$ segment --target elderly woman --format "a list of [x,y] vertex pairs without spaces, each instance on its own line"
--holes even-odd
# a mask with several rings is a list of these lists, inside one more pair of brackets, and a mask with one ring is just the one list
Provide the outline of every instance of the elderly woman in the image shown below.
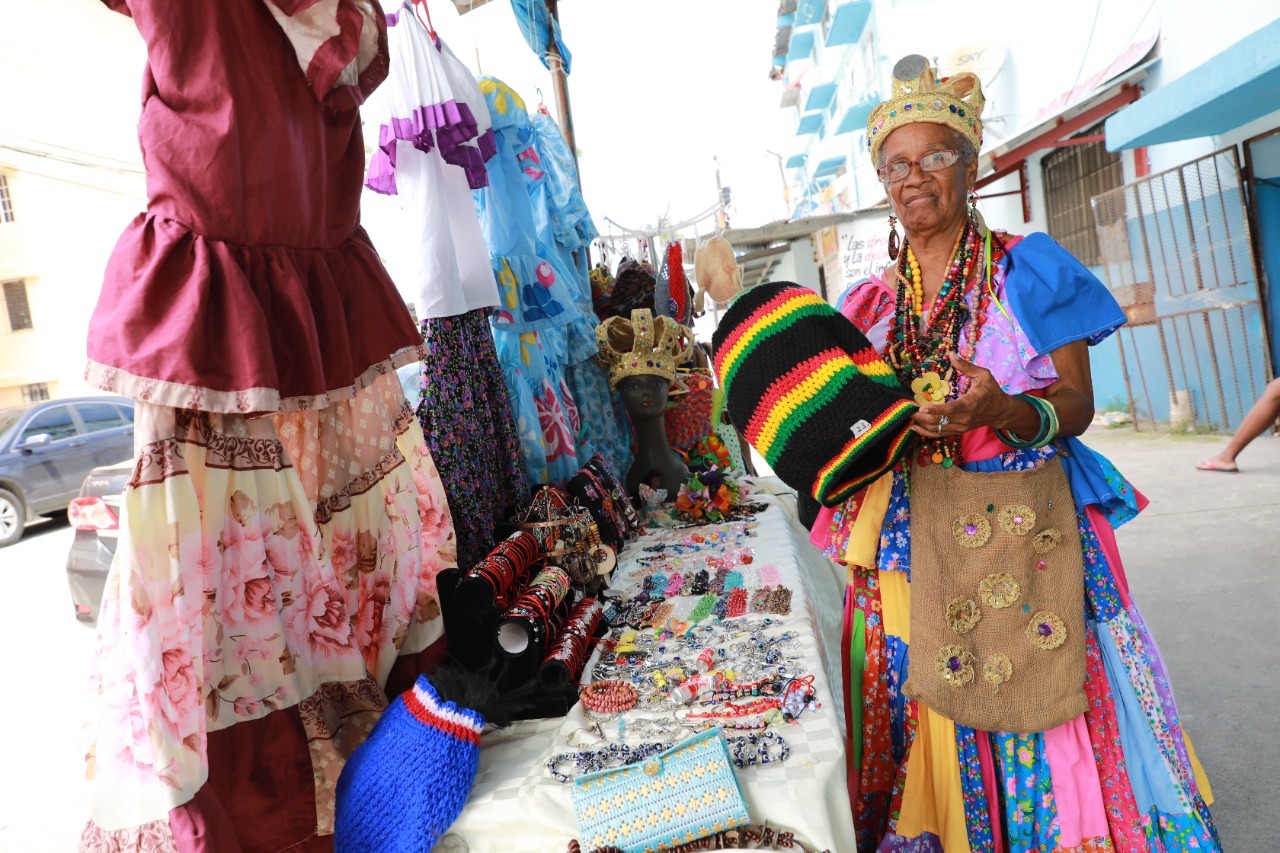
[[[941,81],[922,56],[897,63],[892,97],[873,111],[868,122],[868,153],[892,204],[889,268],[853,286],[840,308],[883,355],[919,405],[910,426],[920,439],[900,466],[819,519],[814,539],[851,569],[846,606],[851,784],[860,850],[963,851],[1219,850],[1209,810],[1210,791],[1183,731],[1159,653],[1128,591],[1112,531],[1146,503],[1106,460],[1078,441],[1094,415],[1088,349],[1118,328],[1125,318],[1103,285],[1046,234],[1017,237],[988,230],[971,205],[981,138],[982,95],[978,79],[969,73]],[[906,233],[899,246],[895,219]]]

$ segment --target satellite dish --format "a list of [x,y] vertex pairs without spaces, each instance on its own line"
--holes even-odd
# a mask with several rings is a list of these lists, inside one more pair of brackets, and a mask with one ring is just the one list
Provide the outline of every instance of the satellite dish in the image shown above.
[[995,82],[1005,64],[1007,53],[1003,42],[991,39],[977,39],[962,44],[949,53],[941,63],[940,73],[949,76],[964,72],[970,72],[977,75],[985,88]]

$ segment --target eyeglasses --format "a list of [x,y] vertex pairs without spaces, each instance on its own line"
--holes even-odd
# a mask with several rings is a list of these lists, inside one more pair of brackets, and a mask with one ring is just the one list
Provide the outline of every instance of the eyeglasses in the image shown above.
[[881,182],[885,184],[897,183],[904,180],[909,176],[912,166],[918,165],[923,172],[935,172],[951,167],[960,159],[960,153],[952,149],[945,149],[931,152],[916,160],[902,159],[886,165],[877,169],[877,174]]

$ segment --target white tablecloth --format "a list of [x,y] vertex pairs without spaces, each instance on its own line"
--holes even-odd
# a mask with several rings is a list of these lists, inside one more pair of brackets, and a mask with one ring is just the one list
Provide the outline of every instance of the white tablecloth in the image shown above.
[[[807,670],[813,673],[820,709],[804,713],[796,723],[775,728],[792,747],[788,761],[736,771],[753,821],[765,821],[792,831],[812,845],[834,851],[855,850],[853,825],[848,800],[839,669],[844,574],[807,542],[807,531],[797,522],[794,498],[778,480],[764,479],[759,487],[779,494],[752,496],[771,505],[756,517],[755,538],[748,540],[756,565],[777,565],[782,583],[793,590],[791,615],[785,618],[786,629],[798,635]],[[462,814],[436,850],[505,853],[551,853],[565,849],[568,840],[579,835],[570,793],[571,787],[551,778],[545,764],[554,755],[571,751],[564,738],[586,724],[579,706],[564,718],[530,721],[483,735],[477,780]],[[620,556],[614,584],[623,588],[646,542],[643,537],[630,544]]]

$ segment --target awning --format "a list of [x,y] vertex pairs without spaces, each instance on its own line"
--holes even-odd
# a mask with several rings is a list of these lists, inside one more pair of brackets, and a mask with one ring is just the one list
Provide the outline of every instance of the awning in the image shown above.
[[790,43],[790,48],[786,56],[789,62],[807,58],[813,53],[815,42],[815,36],[812,30],[793,34]]
[[804,108],[806,112],[819,111],[827,109],[836,95],[836,83],[830,82],[813,86],[809,91]]
[[848,108],[845,112],[835,132],[838,135],[866,129],[866,122],[877,101],[876,97],[870,97]]
[[827,46],[849,45],[859,41],[871,12],[871,0],[852,0],[836,7],[829,29],[826,42]]
[[813,174],[814,179],[819,179],[834,176],[842,168],[847,164],[847,154],[821,160]]
[[1221,134],[1280,109],[1280,18],[1242,39],[1197,67],[1136,101],[1107,120],[1105,128],[1107,148],[1111,151]]
[[807,154],[803,153],[792,155],[786,162],[786,168],[790,169],[801,168],[804,166],[807,160]]
[[815,24],[822,21],[826,13],[826,0],[798,0],[795,15],[795,22],[796,26]]
[[803,116],[797,127],[796,135],[805,135],[815,133],[820,129],[823,123],[823,115],[820,113],[814,113]]

